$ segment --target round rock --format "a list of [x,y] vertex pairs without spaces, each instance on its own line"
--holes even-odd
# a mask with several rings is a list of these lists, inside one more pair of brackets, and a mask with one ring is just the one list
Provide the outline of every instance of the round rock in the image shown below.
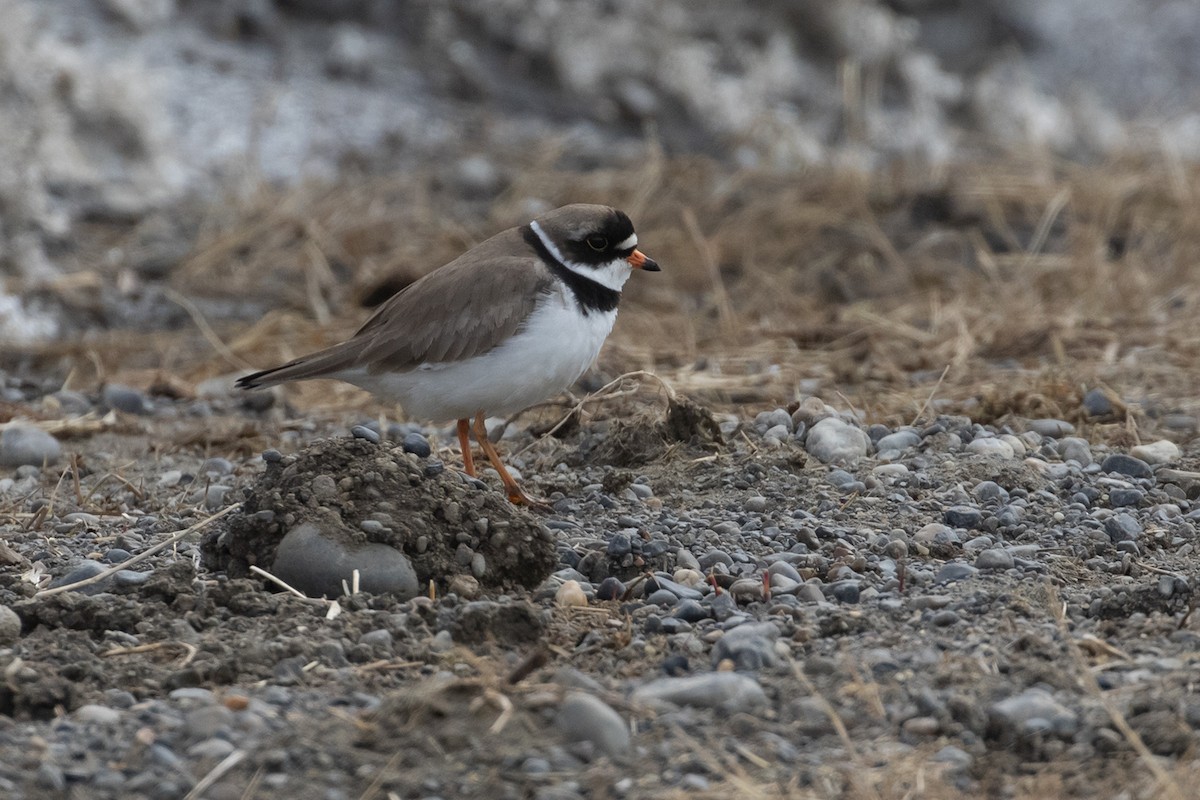
[[18,615],[11,608],[6,605],[0,605],[0,646],[7,646],[17,641],[21,633],[21,621]]
[[353,571],[357,569],[360,575],[360,590],[372,593],[392,593],[408,599],[418,593],[418,581],[409,559],[400,551],[380,543],[367,543],[355,546],[328,536],[314,523],[303,523],[290,531],[280,540],[271,573],[309,596],[334,598],[342,595],[342,581],[350,582]]
[[11,467],[18,467],[27,465],[39,467],[57,462],[61,456],[61,445],[54,436],[34,426],[17,423],[6,426],[0,436],[0,466]]
[[1116,473],[1135,478],[1153,478],[1153,472],[1149,464],[1141,459],[1125,454],[1116,453],[1105,458],[1101,465],[1101,471],[1107,473]]
[[870,447],[870,440],[866,433],[858,428],[835,417],[828,417],[817,422],[809,432],[805,444],[807,451],[812,455],[824,463],[848,464],[866,456]]
[[555,724],[571,741],[589,741],[601,752],[613,758],[622,758],[630,754],[631,744],[629,728],[624,719],[614,710],[600,699],[582,692],[569,692],[555,718]]

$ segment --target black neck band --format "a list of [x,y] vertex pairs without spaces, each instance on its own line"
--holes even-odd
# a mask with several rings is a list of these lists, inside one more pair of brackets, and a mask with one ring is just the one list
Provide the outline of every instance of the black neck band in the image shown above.
[[587,315],[591,310],[606,312],[617,308],[621,296],[620,292],[607,287],[566,267],[553,255],[530,225],[522,227],[522,237],[533,248],[555,276],[561,279],[572,291],[583,314]]

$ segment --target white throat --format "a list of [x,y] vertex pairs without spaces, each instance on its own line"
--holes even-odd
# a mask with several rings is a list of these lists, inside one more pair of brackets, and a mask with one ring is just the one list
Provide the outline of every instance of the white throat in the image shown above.
[[565,258],[554,242],[544,232],[536,221],[531,221],[530,227],[546,249],[560,264],[570,271],[614,291],[620,291],[630,276],[633,267],[623,258],[618,258],[606,264],[598,265],[580,265]]

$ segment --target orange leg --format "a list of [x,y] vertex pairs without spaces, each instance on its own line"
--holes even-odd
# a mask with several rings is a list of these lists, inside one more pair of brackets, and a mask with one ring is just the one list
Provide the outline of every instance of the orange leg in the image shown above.
[[476,415],[474,425],[475,436],[488,459],[499,475],[502,481],[510,502],[519,505],[525,505],[533,507],[548,508],[549,504],[543,500],[532,497],[524,491],[507,470],[502,461],[499,454],[489,440],[484,422],[484,413],[481,409]]
[[457,430],[464,466],[464,470],[469,477],[476,477],[476,473],[475,469],[469,440],[470,424],[469,419],[457,419]]

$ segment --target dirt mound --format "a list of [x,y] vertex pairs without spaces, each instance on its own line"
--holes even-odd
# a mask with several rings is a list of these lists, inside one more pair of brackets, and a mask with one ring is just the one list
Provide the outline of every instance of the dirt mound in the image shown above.
[[710,450],[723,443],[720,428],[709,409],[682,395],[669,398],[665,416],[640,415],[628,420],[619,420],[604,440],[600,441],[587,459],[620,467],[629,467],[650,463],[663,457],[674,447],[684,445],[691,448]]
[[501,492],[469,485],[457,473],[446,471],[439,462],[423,460],[396,447],[353,438],[319,440],[295,455],[268,454],[267,467],[253,486],[246,488],[242,512],[232,516],[225,526],[210,533],[203,543],[204,564],[236,578],[248,575],[251,564],[270,568],[283,537],[304,525],[315,526],[327,540],[351,553],[380,543],[403,553],[410,561],[422,588],[432,581],[442,589],[455,574],[473,575],[484,588],[533,587],[548,575],[557,562],[551,534],[534,515],[509,503]]

